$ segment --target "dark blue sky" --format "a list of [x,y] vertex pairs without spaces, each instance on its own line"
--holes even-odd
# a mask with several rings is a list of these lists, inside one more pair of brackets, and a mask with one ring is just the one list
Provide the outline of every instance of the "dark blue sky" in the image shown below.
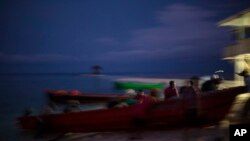
[[0,68],[2,73],[17,72],[21,73],[26,72],[89,72],[92,65],[98,64],[103,66],[105,72],[154,72],[187,74],[185,73],[200,74],[211,73],[218,69],[223,69],[227,72],[232,72],[233,64],[221,60],[222,53],[222,49],[230,43],[231,38],[228,32],[230,28],[221,28],[217,26],[218,22],[223,19],[247,8],[250,6],[248,0],[206,0],[204,1],[196,0],[132,0],[25,0],[0,0]]

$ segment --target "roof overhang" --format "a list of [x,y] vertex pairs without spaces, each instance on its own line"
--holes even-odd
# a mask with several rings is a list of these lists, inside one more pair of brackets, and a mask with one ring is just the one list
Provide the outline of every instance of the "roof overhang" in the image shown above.
[[250,60],[250,54],[248,53],[244,54],[242,54],[234,56],[221,58],[224,60],[232,60],[241,59],[245,59]]
[[250,27],[250,9],[246,9],[248,10],[245,10],[241,12],[230,17],[223,20],[218,23],[219,26],[232,26],[239,27],[246,26]]

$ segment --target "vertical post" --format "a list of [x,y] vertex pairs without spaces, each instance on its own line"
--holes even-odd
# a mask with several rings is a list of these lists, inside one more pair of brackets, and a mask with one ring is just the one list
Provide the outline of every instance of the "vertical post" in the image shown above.
[[[241,58],[235,58],[234,63],[234,69],[235,73],[240,73],[243,69],[244,71],[244,60]],[[234,74],[234,80],[240,83],[240,85],[244,85],[243,79],[244,78],[236,74]]]

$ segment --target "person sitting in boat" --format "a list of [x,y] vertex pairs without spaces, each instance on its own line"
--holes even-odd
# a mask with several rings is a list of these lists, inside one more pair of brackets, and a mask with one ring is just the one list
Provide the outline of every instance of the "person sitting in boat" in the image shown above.
[[176,88],[175,83],[174,81],[170,81],[169,83],[169,87],[164,90],[165,100],[167,100],[168,99],[176,96],[179,97],[179,94]]
[[122,101],[117,99],[113,99],[109,100],[106,106],[107,108],[122,107],[126,107],[130,105],[132,105],[138,101],[134,100],[134,96],[136,95],[134,90],[132,89],[128,89],[127,91],[126,89],[125,96],[128,96],[128,99]]
[[155,102],[159,101],[159,89],[152,89],[151,88],[149,98],[153,101],[151,102]]
[[141,90],[139,91],[135,98],[136,99],[138,104],[151,105],[151,104],[156,102],[159,101],[158,95],[159,91],[158,89],[151,89],[149,95],[145,95],[143,91]]
[[218,90],[219,86],[219,84],[220,84],[222,80],[217,76],[219,75],[212,75],[210,79],[210,80],[205,81],[202,85],[202,90],[201,88],[202,92],[204,92],[216,90]]
[[137,104],[137,100],[135,98],[136,94],[135,90],[131,89],[129,89],[126,91],[126,95],[128,96],[128,100],[127,98],[124,103],[128,106]]
[[144,102],[146,97],[147,97],[142,89],[138,90],[138,91],[135,97],[135,98],[139,104],[143,103]]

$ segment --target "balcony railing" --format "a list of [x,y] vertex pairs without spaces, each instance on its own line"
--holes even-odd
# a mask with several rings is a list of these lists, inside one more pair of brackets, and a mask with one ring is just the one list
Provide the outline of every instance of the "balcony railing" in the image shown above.
[[238,55],[245,54],[250,54],[250,38],[246,39],[243,39],[238,41],[237,44],[232,45],[227,47],[223,50],[223,57],[226,58],[232,58]]

